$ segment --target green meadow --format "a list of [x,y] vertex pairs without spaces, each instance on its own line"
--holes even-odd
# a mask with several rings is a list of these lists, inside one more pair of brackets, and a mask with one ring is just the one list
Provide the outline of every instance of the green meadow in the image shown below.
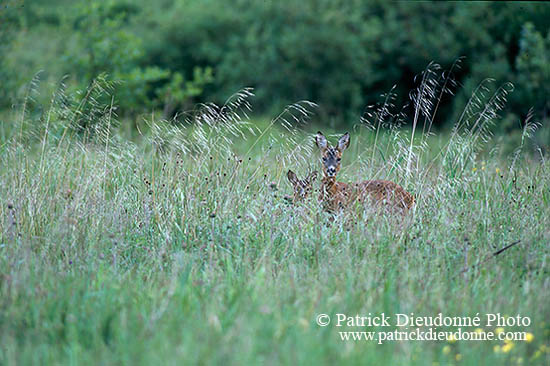
[[[0,365],[344,365],[405,366],[550,365],[550,4],[543,2],[481,1],[282,0],[5,0],[0,1]],[[382,209],[370,199],[330,213],[320,201],[324,163],[315,139],[320,130],[333,147],[347,131],[351,141],[341,157],[332,153],[330,160],[341,164],[336,180],[348,184],[387,179],[414,195],[415,203],[405,214]],[[318,174],[307,199],[294,201],[289,169],[301,179]]]
[[[293,193],[285,173],[292,168],[300,177],[322,167],[312,138],[317,130],[314,105],[307,102],[294,103],[273,117],[254,121],[247,117],[253,106],[250,89],[238,92],[222,107],[205,104],[176,122],[146,116],[133,134],[128,134],[109,99],[102,105],[101,92],[92,87],[78,103],[69,103],[63,93],[54,94],[49,103],[39,104],[30,97],[2,119],[0,153],[0,364],[144,364],[243,364],[546,365],[550,360],[550,283],[549,279],[550,163],[528,143],[537,124],[528,120],[519,138],[511,142],[489,134],[501,105],[498,98],[476,96],[452,129],[434,132],[419,103],[419,118],[412,117],[406,127],[394,122],[386,126],[384,107],[373,112],[373,119],[361,121],[351,128],[351,146],[344,154],[339,180],[349,182],[375,178],[393,180],[416,195],[416,205],[406,217],[378,214],[367,208],[333,215],[322,210],[315,194],[303,203],[289,204],[283,197]],[[480,317],[485,324],[486,314],[529,317],[529,326],[485,326],[462,329],[477,332],[524,332],[524,340],[464,341],[451,338],[435,341],[342,341],[339,331],[391,331],[397,328],[335,326],[336,314],[369,314]],[[333,321],[323,328],[316,323],[318,314],[328,314]],[[325,129],[325,134],[333,144],[344,131]],[[456,327],[444,327],[440,330],[457,331]]]

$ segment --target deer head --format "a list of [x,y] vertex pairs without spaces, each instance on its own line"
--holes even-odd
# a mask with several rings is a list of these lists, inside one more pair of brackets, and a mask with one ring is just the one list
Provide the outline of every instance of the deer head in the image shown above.
[[350,142],[350,138],[349,133],[346,132],[339,140],[337,146],[329,146],[326,137],[319,131],[316,136],[316,144],[319,148],[321,152],[323,172],[323,176],[329,178],[334,178],[340,169],[342,153],[348,147]]
[[287,176],[294,189],[294,203],[305,199],[309,194],[312,190],[312,185],[317,177],[318,172],[314,171],[311,173],[303,180],[299,179],[293,171],[289,170]]

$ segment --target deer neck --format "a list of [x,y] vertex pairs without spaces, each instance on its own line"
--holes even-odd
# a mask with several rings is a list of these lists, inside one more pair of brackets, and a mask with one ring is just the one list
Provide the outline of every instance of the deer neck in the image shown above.
[[334,176],[330,177],[326,176],[323,176],[322,180],[322,184],[323,188],[327,191],[330,191],[336,184],[336,179]]
[[324,208],[329,212],[334,212],[338,210],[343,206],[344,202],[339,192],[339,183],[337,182],[335,177],[331,177],[323,176],[321,183],[321,190],[319,199],[323,202]]

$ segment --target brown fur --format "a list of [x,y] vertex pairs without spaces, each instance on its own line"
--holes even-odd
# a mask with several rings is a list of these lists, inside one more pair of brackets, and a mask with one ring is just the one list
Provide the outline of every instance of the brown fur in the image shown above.
[[317,171],[314,171],[308,175],[305,179],[299,179],[293,171],[289,170],[287,173],[288,180],[292,184],[294,193],[292,201],[295,203],[303,200],[308,197],[312,190],[312,184],[317,177]]
[[383,180],[369,180],[361,182],[349,184],[336,181],[336,175],[340,169],[340,161],[343,151],[349,144],[349,136],[347,133],[341,137],[337,146],[333,147],[328,146],[326,139],[321,132],[317,133],[316,142],[321,151],[323,163],[323,177],[321,183],[321,192],[319,198],[326,210],[330,212],[337,212],[347,208],[357,202],[361,202],[366,205],[373,204],[375,206],[388,208],[393,212],[398,212],[405,213],[414,205],[415,197],[397,184],[391,181]]

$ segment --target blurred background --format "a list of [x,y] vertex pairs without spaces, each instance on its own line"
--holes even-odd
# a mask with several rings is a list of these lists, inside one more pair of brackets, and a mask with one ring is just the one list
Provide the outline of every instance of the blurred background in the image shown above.
[[[0,14],[0,111],[12,110],[24,97],[31,80],[39,81],[41,92],[38,97],[47,100],[62,83],[70,90],[84,90],[98,77],[110,80],[118,115],[124,123],[132,124],[144,114],[154,113],[168,119],[200,102],[222,102],[243,87],[254,87],[253,112],[255,116],[271,118],[287,104],[301,100],[309,100],[318,104],[315,120],[328,127],[343,128],[358,123],[367,106],[379,103],[382,95],[393,89],[396,106],[405,105],[418,81],[414,79],[433,61],[452,73],[454,95],[443,96],[434,125],[438,127],[450,126],[459,116],[476,87],[486,78],[493,78],[492,88],[510,81],[514,86],[501,120],[494,128],[496,133],[513,134],[520,129],[532,108],[532,117],[544,124],[548,123],[550,106],[550,6],[544,3],[472,2],[341,1],[329,0],[226,1],[222,0],[131,0],[80,1],[70,0],[24,1],[2,0]],[[541,146],[548,146],[548,134],[539,136]]]

